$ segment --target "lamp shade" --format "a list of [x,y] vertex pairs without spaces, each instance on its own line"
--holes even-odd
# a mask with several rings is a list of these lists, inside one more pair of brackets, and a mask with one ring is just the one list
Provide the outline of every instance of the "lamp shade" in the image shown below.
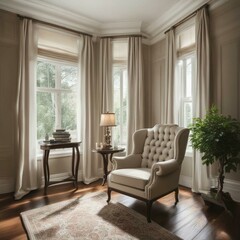
[[115,126],[115,113],[102,113],[101,116],[100,126]]

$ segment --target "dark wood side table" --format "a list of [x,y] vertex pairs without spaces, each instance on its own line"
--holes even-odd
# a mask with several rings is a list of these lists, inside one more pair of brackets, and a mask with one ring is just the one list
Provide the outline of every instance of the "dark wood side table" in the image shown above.
[[[40,147],[44,152],[43,155],[43,165],[44,173],[45,185],[44,189],[45,195],[47,192],[47,187],[50,185],[62,182],[72,181],[73,182],[76,189],[78,189],[78,182],[77,184],[78,178],[78,171],[80,159],[80,155],[79,148],[81,142],[70,142],[68,143],[51,143],[41,144]],[[49,161],[48,163],[49,158],[50,150],[56,149],[60,149],[62,148],[72,148],[72,176],[69,177],[65,179],[58,181],[50,181],[50,176]],[[75,149],[76,151],[76,156],[75,153]]]
[[93,149],[92,152],[95,152],[101,154],[103,161],[104,169],[104,173],[102,185],[104,185],[107,179],[108,173],[109,175],[108,168],[108,162],[110,161],[112,164],[112,157],[114,153],[117,153],[122,152],[126,149],[122,148],[117,148],[119,149]]

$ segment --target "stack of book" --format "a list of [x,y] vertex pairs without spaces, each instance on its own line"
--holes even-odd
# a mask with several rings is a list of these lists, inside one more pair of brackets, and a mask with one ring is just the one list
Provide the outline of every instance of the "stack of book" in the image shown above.
[[56,131],[52,133],[53,137],[55,141],[56,142],[60,142],[64,143],[69,142],[71,141],[70,134],[69,132],[65,131],[65,129],[56,129]]

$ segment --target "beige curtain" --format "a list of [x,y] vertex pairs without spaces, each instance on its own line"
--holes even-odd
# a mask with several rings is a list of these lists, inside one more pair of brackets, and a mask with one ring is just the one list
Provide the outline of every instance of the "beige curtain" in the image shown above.
[[88,184],[98,179],[98,166],[99,162],[98,159],[97,154],[92,152],[92,149],[95,148],[96,139],[98,139],[99,131],[99,99],[97,98],[98,88],[97,82],[94,75],[94,57],[93,42],[92,37],[87,36],[83,36],[82,48],[81,51],[81,64],[80,68],[81,72],[81,119],[82,153],[82,158],[81,158],[83,170],[83,181]]
[[[194,87],[194,94],[193,94],[195,105],[193,109],[194,117],[205,117],[206,112],[209,108],[209,101],[210,75],[209,36],[209,24],[207,12],[207,8],[202,8],[197,12],[196,19],[196,41],[197,63],[197,71],[196,84]],[[194,151],[193,158],[193,184],[192,188],[194,192],[201,192],[209,189],[210,180],[209,178],[207,169],[205,165],[202,165],[201,155],[198,151]]]
[[20,37],[19,68],[19,72],[17,94],[17,152],[16,156],[17,164],[16,169],[17,171],[16,176],[15,195],[15,199],[20,199],[31,190],[38,188],[41,184],[37,170],[36,147],[36,115],[35,108],[36,104],[35,93],[35,69],[37,54],[37,48],[36,33],[34,33],[34,27],[31,19],[22,19],[20,23]]
[[[112,47],[111,38],[100,38],[99,49],[99,81],[98,81],[100,101],[99,100],[100,106],[100,112],[98,117],[99,119],[97,123],[99,127],[101,113],[109,112],[113,112],[113,94],[112,73]],[[100,127],[100,136],[99,142],[104,142],[104,135],[105,129],[104,127]]]
[[112,75],[112,52],[111,39],[109,38],[101,38],[100,41],[100,48],[99,69],[99,81],[101,92],[100,91],[101,97],[101,113],[108,111],[111,112],[113,111],[113,96]]
[[142,51],[142,37],[130,37],[128,44],[128,137],[127,150],[126,148],[127,153],[131,153],[132,149],[132,136],[134,132],[139,129],[144,127],[144,114],[145,116],[144,108],[144,104],[143,93],[144,89],[143,80],[143,74]]
[[175,81],[175,76],[176,56],[176,49],[175,38],[174,29],[170,29],[166,34],[166,80],[164,86],[165,84],[165,94],[164,98],[165,106],[164,123],[168,124],[176,122],[177,115],[178,114],[174,112],[175,106],[174,101],[174,97],[175,85],[174,87]]

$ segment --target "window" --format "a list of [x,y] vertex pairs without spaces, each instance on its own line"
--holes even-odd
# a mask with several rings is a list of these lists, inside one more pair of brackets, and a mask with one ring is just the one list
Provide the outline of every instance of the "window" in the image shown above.
[[114,110],[116,118],[116,122],[117,126],[114,130],[114,140],[117,144],[122,146],[126,146],[127,136],[127,83],[127,71],[126,66],[114,66],[113,69],[113,79],[114,85],[113,83],[114,95]]
[[192,87],[195,71],[195,56],[196,55],[193,54],[183,57],[178,60],[178,75],[177,73],[179,83],[181,87],[180,88],[180,97],[179,114],[180,112],[179,120],[179,124],[184,127],[188,127],[192,122],[193,114],[192,108],[193,104],[192,93]]
[[[36,94],[37,136],[36,142],[38,143],[44,141],[46,134],[52,139],[52,133],[57,129],[65,129],[70,133],[70,137],[73,141],[79,138],[79,126],[78,122],[80,109],[80,95],[78,71],[79,65],[79,53],[82,46],[82,41],[80,37],[74,34],[42,25],[37,25],[37,46],[38,55],[36,73]],[[55,150],[55,155],[68,154],[68,150],[61,150]],[[37,145],[38,153],[40,155],[40,149]]]
[[127,63],[128,45],[127,40],[120,41],[113,41],[113,68],[113,102],[113,106],[116,118],[116,122],[117,126],[113,130],[113,142],[119,146],[126,146],[127,142],[127,118],[128,84]]
[[[176,76],[177,84],[176,83],[177,88],[176,93],[178,101],[177,100],[178,108],[179,117],[178,115],[179,125],[183,127],[188,127],[192,123],[194,102],[193,101],[193,86],[195,82],[195,64],[196,60],[195,47],[195,24],[192,19],[184,25],[180,26],[176,31],[177,32],[176,37],[177,59],[177,72]],[[190,140],[187,147],[187,151],[190,152],[192,151]]]
[[72,63],[67,63],[48,60],[43,58],[39,58],[37,64],[37,76],[36,81],[37,91],[36,95],[37,103],[37,140],[43,140],[47,133],[50,137],[55,130],[56,129],[63,128],[70,132],[72,140],[77,138],[77,102],[78,96],[77,92],[78,86],[78,70],[76,64]]

